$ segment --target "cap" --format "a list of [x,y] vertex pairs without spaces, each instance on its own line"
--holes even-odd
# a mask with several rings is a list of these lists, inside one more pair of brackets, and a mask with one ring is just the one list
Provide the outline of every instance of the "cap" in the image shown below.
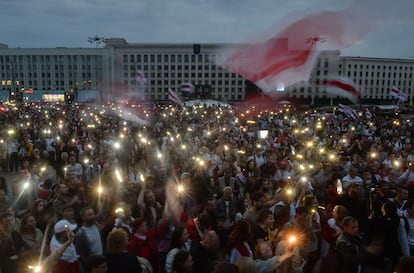
[[64,219],[57,222],[54,227],[54,231],[55,233],[59,233],[63,232],[68,228],[72,231],[76,229],[77,225],[78,224],[75,224],[71,223],[67,220]]

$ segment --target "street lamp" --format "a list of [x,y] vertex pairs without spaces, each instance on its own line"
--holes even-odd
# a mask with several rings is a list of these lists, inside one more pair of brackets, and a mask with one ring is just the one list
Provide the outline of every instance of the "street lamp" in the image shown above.
[[94,37],[90,37],[88,38],[88,42],[92,44],[93,43],[97,44],[96,45],[96,48],[100,47],[99,46],[99,44],[104,43],[105,39],[106,38],[100,37],[97,35]]
[[97,34],[95,37],[90,37],[88,38],[88,42],[92,44],[95,43],[96,47],[95,65],[95,89],[98,90],[98,57],[99,53],[98,51],[99,45],[105,42],[105,38],[101,37],[100,38]]

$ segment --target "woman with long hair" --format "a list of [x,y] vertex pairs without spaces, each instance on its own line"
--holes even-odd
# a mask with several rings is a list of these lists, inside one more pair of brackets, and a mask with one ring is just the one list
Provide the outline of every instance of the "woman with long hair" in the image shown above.
[[250,225],[247,219],[243,219],[238,221],[229,235],[227,243],[225,248],[230,257],[229,258],[230,263],[236,264],[239,259],[244,256],[251,257],[253,258],[253,252],[248,242],[250,233]]
[[189,252],[185,250],[181,250],[176,253],[176,254],[174,258],[172,272],[175,273],[192,273],[193,261],[191,256]]
[[19,231],[20,235],[30,250],[40,251],[42,246],[43,238],[44,237],[42,231],[38,228],[37,227],[37,223],[35,217],[31,214],[25,214],[21,219],[20,223],[20,227]]
[[171,248],[169,252],[167,254],[166,260],[165,269],[167,273],[171,273],[172,272],[172,268],[175,255],[181,250],[185,250],[188,251],[190,250],[191,242],[189,239],[189,235],[184,225],[178,225],[174,230],[172,234],[171,243]]

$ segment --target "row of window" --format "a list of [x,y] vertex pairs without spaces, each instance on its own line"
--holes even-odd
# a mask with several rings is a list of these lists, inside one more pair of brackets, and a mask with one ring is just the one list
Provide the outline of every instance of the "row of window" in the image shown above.
[[165,63],[188,63],[190,62],[195,63],[196,61],[200,63],[204,62],[206,63],[215,61],[218,55],[212,54],[197,54],[199,55],[191,54],[140,54],[128,55],[124,54],[123,57],[123,64],[134,63],[142,63],[140,62],[149,63],[156,63],[154,62],[160,63],[164,62]]
[[[368,68],[374,69],[381,70],[381,68],[384,70],[398,70],[396,69],[403,70],[408,70],[412,71],[413,70],[413,66],[390,66],[382,65],[384,66],[378,65],[375,68],[375,65],[366,65],[360,64],[359,67],[361,69],[370,69]],[[358,69],[358,64],[354,64],[353,67],[354,69]],[[352,64],[348,64],[348,68],[351,69],[352,69]],[[342,66],[340,63],[339,67],[341,68]]]
[[79,62],[89,62],[97,56],[89,55],[18,55],[12,56],[4,55],[0,57],[0,63],[7,63],[12,65],[15,64],[26,62],[34,64],[38,63],[43,64],[48,64],[52,62],[63,62],[67,61],[69,63],[81,61]]

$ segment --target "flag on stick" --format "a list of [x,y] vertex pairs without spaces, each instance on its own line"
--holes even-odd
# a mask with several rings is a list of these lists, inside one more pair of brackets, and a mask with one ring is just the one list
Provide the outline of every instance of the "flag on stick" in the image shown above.
[[355,104],[357,104],[359,100],[360,96],[360,92],[358,87],[356,85],[352,80],[353,79],[342,77],[330,77],[328,78],[327,78],[323,81],[322,86],[325,86],[328,94],[347,98]]
[[169,89],[168,92],[168,99],[172,101],[181,106],[185,105],[184,104],[184,103],[175,92],[174,93],[172,89]]
[[338,111],[342,112],[349,117],[353,118],[351,119],[356,119],[358,116],[357,112],[351,107],[346,105],[340,104],[338,104]]
[[390,93],[392,97],[396,98],[400,101],[404,102],[408,100],[408,96],[402,91],[398,89],[398,88],[394,86],[391,90]]

